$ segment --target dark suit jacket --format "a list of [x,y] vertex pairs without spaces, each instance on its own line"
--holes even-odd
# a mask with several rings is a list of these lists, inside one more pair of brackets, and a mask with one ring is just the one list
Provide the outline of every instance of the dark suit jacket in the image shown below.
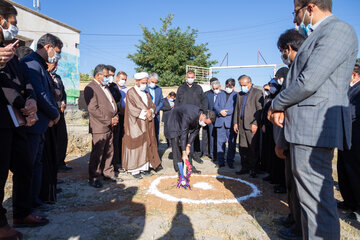
[[[224,91],[221,91],[218,95],[214,105],[214,109],[217,115],[217,117],[215,123],[215,127],[221,127],[225,125],[226,128],[232,128],[233,122],[233,115],[236,104],[237,96],[237,92],[233,91],[230,95],[227,101],[226,99],[227,95]],[[225,110],[223,109],[227,110],[227,116],[223,117],[224,116],[220,115],[220,111]]]
[[106,133],[112,131],[111,122],[112,124],[112,119],[117,113],[117,108],[115,100],[112,98],[113,103],[115,107],[115,112],[106,95],[102,89],[100,85],[93,80],[85,87],[84,92],[84,96],[88,109],[90,117],[89,128],[89,133]]
[[170,113],[168,117],[165,131],[165,135],[167,139],[172,139],[180,136],[180,144],[182,151],[186,151],[186,145],[193,143],[195,138],[198,134],[200,129],[199,120],[200,115],[202,111],[199,107],[189,104],[185,104],[180,106],[174,107],[174,109],[170,111]]
[[348,94],[350,103],[352,122],[352,145],[351,149],[356,150],[360,152],[360,136],[359,138],[360,132],[360,82],[357,82],[354,86],[350,88]]
[[60,92],[61,90],[62,96],[60,100],[61,102],[64,101],[66,105],[67,101],[67,97],[65,87],[61,78],[59,75],[55,74],[55,77],[58,82],[58,85]]
[[122,96],[120,92],[119,88],[116,83],[112,82],[114,83],[109,84],[109,89],[116,103],[118,109],[120,109],[121,108]]
[[164,100],[164,104],[162,109],[163,113],[162,118],[162,122],[164,122],[164,124],[167,120],[171,110],[173,109],[170,105],[168,98],[167,97],[162,100]]
[[213,90],[209,90],[205,92],[205,96],[207,104],[207,109],[205,110],[209,110],[214,111],[214,104],[215,106],[214,98],[215,92],[214,94]]
[[[154,104],[156,105],[156,113],[158,116],[161,109],[162,109],[164,104],[164,100],[162,91],[161,87],[157,86],[156,86],[154,90],[155,90],[155,100]],[[147,86],[145,91],[149,93],[151,96],[150,91],[148,86]]]
[[[251,125],[255,125],[260,126],[261,121],[261,117],[263,102],[263,96],[262,91],[254,87],[252,87],[247,100],[244,111],[244,126],[239,125],[239,129],[240,127],[244,127],[244,129],[249,130],[251,129]],[[237,100],[233,118],[233,123],[235,124],[239,124],[240,120],[242,105],[243,100],[245,95],[244,94],[240,92],[237,96]]]
[[53,95],[53,91],[51,87],[53,80],[50,75],[47,71],[47,66],[45,60],[39,55],[35,51],[29,55],[21,59],[21,62],[24,63],[25,69],[25,73],[33,87],[36,94],[38,110],[37,114],[39,119],[33,126],[28,128],[28,133],[39,134],[43,134],[47,130],[48,126],[50,120],[55,120],[59,115],[59,114]]
[[[4,68],[0,70],[0,128],[13,128],[14,126],[12,120],[8,111],[7,105],[11,105],[15,108],[19,110],[25,107],[26,100],[29,98],[36,99],[35,93],[31,85],[25,75],[23,65],[18,60],[17,55],[8,62]],[[11,89],[15,92],[5,94],[4,89]]]
[[203,110],[207,110],[207,104],[205,95],[201,87],[201,86],[196,83],[194,83],[192,87],[188,87],[187,83],[182,83],[184,84],[180,85],[177,91],[176,96],[175,106],[180,106],[184,104],[191,104],[197,106]]

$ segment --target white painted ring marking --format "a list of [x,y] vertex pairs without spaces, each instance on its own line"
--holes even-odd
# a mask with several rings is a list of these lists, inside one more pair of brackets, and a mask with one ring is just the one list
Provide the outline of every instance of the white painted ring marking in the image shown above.
[[146,194],[152,194],[158,197],[168,201],[175,202],[179,202],[193,204],[208,204],[210,203],[215,204],[234,203],[238,203],[247,199],[259,196],[261,192],[254,184],[238,178],[236,178],[220,175],[200,175],[196,177],[212,177],[220,179],[220,178],[232,180],[240,182],[245,184],[251,187],[253,191],[249,194],[244,196],[237,197],[232,199],[208,199],[196,200],[185,198],[179,198],[160,192],[157,187],[160,182],[164,179],[168,179],[173,178],[177,180],[178,176],[167,176],[159,177],[152,182]]

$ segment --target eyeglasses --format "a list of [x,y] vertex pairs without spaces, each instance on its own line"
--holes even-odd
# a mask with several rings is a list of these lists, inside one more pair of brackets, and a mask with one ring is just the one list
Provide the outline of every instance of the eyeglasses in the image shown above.
[[307,6],[307,4],[303,6],[297,10],[293,11],[292,14],[294,18],[299,14],[299,11]]

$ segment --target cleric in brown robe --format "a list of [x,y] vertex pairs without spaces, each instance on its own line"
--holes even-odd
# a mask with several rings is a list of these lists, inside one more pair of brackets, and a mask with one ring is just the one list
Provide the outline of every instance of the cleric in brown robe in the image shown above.
[[141,72],[134,75],[137,84],[127,92],[124,122],[124,131],[122,151],[123,167],[127,172],[131,174],[136,178],[141,179],[143,174],[144,176],[151,175],[149,169],[151,168],[156,169],[161,163],[158,153],[157,142],[155,134],[154,119],[156,107],[152,101],[149,93],[145,92],[147,82],[149,77],[147,73]]

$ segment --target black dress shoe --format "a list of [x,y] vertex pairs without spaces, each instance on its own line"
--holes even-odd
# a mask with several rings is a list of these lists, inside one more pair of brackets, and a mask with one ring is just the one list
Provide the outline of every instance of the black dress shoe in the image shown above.
[[249,170],[243,169],[239,170],[241,171],[235,172],[235,174],[240,175],[246,174],[249,173]]
[[149,176],[153,176],[153,174],[149,171],[148,171],[141,172],[142,175],[148,177]]
[[156,173],[162,171],[160,170],[164,170],[163,169],[162,165],[160,165],[154,170]]
[[230,169],[234,169],[234,165],[231,163],[229,163],[228,166]]
[[257,176],[256,171],[252,170],[250,172],[250,177],[252,178],[256,178]]
[[278,230],[278,236],[283,239],[292,240],[301,240],[302,238],[302,236],[300,236],[292,232],[291,229],[285,228]]
[[68,172],[72,170],[73,168],[66,165],[61,165],[63,166],[59,166],[57,171],[60,172]]
[[141,174],[140,172],[139,174],[131,175],[136,179],[143,179],[142,175]]
[[195,166],[192,166],[192,173],[197,174],[201,174],[201,171],[196,169]]
[[287,192],[286,189],[286,187],[282,186],[278,185],[280,186],[275,186],[274,189],[274,193],[283,194]]
[[111,177],[110,178],[108,177],[104,177],[104,180],[107,181],[112,181],[117,183],[125,181],[123,179],[115,176]]
[[343,201],[341,202],[337,202],[337,208],[344,210],[349,210],[352,208]]
[[225,164],[223,162],[221,165],[220,163],[218,167],[220,168],[225,167]]
[[200,157],[196,156],[198,157],[193,157],[193,160],[200,164],[204,163],[203,162],[203,161]]
[[88,182],[90,186],[91,186],[95,188],[101,188],[103,186],[100,180],[89,180]]
[[263,178],[264,181],[270,181],[268,182],[272,181],[271,175],[267,175],[269,176]]

